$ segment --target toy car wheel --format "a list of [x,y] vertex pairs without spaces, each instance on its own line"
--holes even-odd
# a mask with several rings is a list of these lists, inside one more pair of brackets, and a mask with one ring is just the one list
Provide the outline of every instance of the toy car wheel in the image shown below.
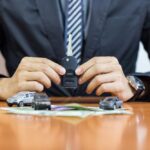
[[51,110],[50,106],[49,108],[48,106],[46,110]]
[[12,104],[8,104],[9,107],[12,107],[14,105]]
[[18,106],[20,107],[24,107],[24,104],[22,100],[21,102],[19,102]]
[[34,107],[35,110],[39,110],[39,108],[36,104]]
[[117,109],[116,105],[115,104],[113,109],[115,109],[113,110]]
[[35,108],[35,104],[33,102],[32,104],[32,108],[34,109]]

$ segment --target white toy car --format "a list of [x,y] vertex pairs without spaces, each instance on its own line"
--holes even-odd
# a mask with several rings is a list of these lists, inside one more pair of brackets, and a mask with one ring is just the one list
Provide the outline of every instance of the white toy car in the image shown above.
[[14,105],[18,105],[16,106],[21,107],[31,105],[34,98],[35,92],[20,92],[18,93],[12,97],[8,98],[7,101],[8,106],[10,106],[10,107]]

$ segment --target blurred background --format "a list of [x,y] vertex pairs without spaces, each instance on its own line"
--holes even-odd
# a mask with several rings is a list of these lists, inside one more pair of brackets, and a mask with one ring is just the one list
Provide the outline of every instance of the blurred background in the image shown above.
[[142,44],[140,44],[140,49],[137,63],[137,68],[135,69],[139,72],[145,72],[150,71],[150,61],[148,57],[147,53],[144,49]]
[[[150,71],[150,62],[148,58],[148,56],[145,50],[144,49],[142,44],[140,44],[140,50],[139,51],[137,65],[136,70],[139,72],[145,72]],[[7,74],[7,72],[5,66],[5,62],[1,54],[0,55],[0,74],[8,75]]]

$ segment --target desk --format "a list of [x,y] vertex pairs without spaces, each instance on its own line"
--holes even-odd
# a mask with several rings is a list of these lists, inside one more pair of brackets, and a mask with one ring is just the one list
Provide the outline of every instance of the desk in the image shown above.
[[[125,106],[133,108],[134,114],[132,115],[115,115],[97,116],[89,117],[84,119],[76,118],[47,117],[31,116],[12,115],[4,114],[0,113],[0,150],[101,150],[150,150],[150,103],[126,103]],[[96,104],[86,104],[89,105],[96,106]],[[4,103],[0,103],[0,106],[5,105]]]

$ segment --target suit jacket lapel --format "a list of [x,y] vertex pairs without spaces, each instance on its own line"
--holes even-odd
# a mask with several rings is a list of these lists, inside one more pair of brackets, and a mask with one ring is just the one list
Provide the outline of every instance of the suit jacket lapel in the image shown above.
[[[65,56],[65,52],[63,36],[63,30],[61,26],[61,22],[59,14],[59,7],[58,0],[43,0],[36,0],[39,11],[47,32],[48,37],[49,41],[51,44],[58,60]],[[85,50],[83,54],[83,61],[86,61],[85,58],[88,59],[94,56],[95,52],[98,50],[100,50],[100,42],[103,28],[106,18],[108,9],[110,5],[111,1],[112,0],[90,0],[91,5],[90,8],[91,9],[90,12],[88,20],[89,20],[88,23],[86,31],[87,37],[86,39]]]
[[88,9],[88,13],[87,22],[85,26],[84,35],[85,33],[84,37],[85,35],[85,39],[87,39],[89,28],[91,20],[92,8],[92,4],[93,4],[92,0],[89,0],[89,2],[88,6],[89,4]]
[[45,28],[47,32],[48,38],[56,55],[57,59],[60,59],[65,56],[64,42],[63,39],[63,31],[61,27],[61,21],[59,17],[59,6],[58,0],[36,0],[42,20],[45,26]]
[[99,50],[100,50],[100,42],[102,34],[103,27],[105,22],[108,10],[108,9],[110,5],[111,0],[91,0],[91,9],[90,20],[88,29],[87,33],[87,37],[85,46],[85,50],[83,54],[83,62],[88,60],[85,59],[89,59],[94,56],[96,51]]

